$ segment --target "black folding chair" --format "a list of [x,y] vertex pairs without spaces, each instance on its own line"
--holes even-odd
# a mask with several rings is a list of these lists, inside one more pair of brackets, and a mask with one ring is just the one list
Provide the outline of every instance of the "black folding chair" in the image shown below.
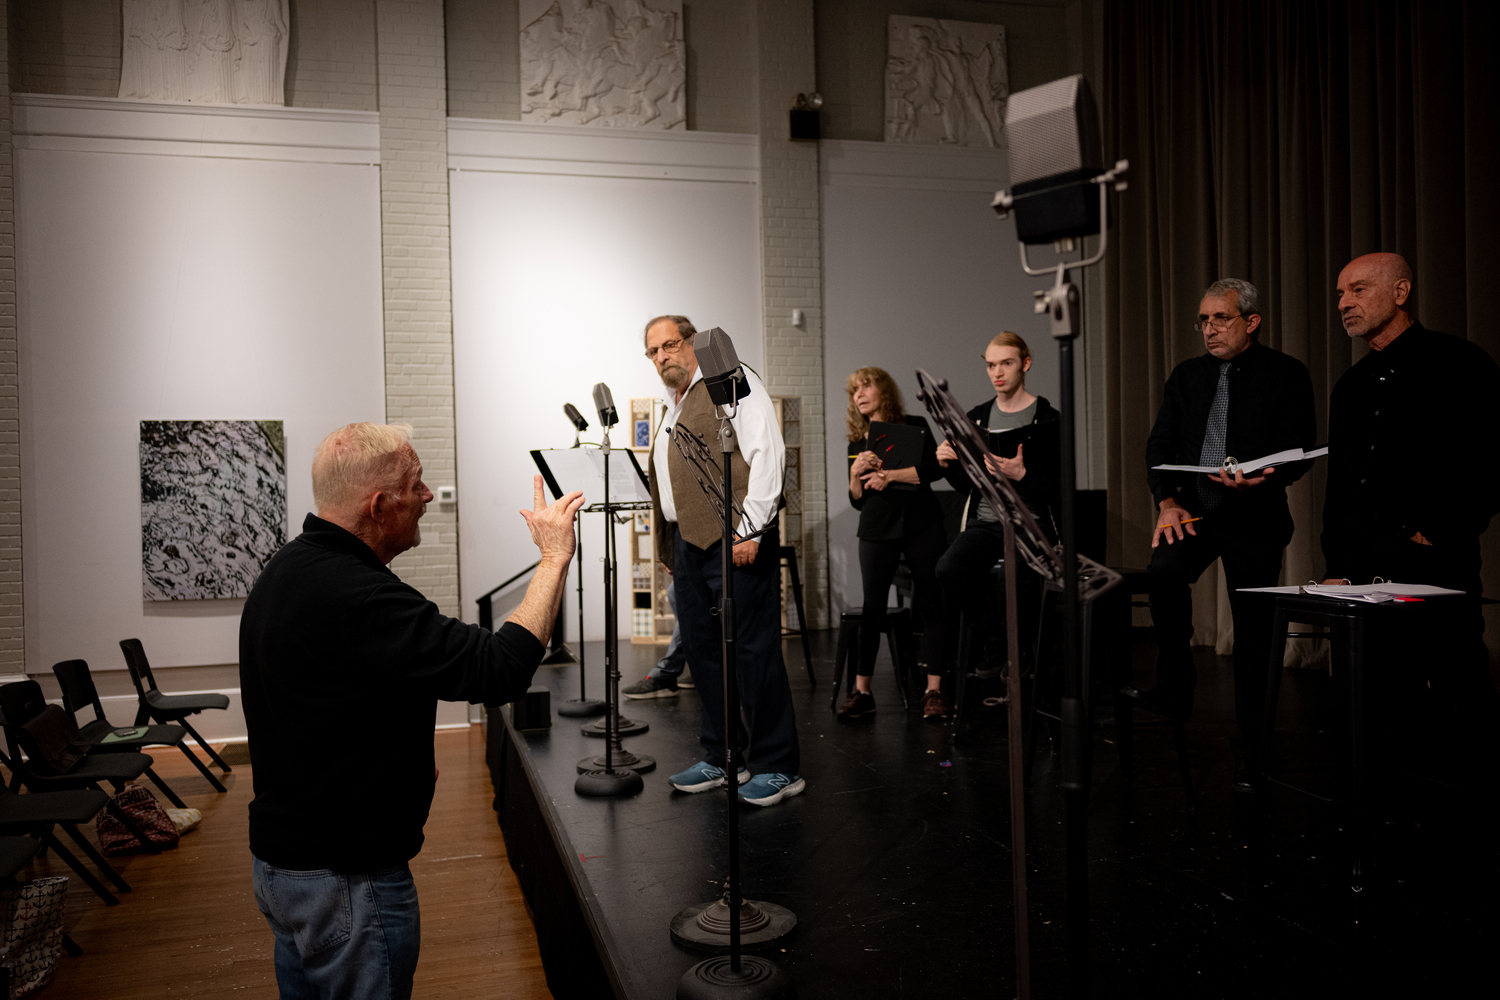
[[[156,683],[142,644],[138,639],[131,638],[119,642],[139,698],[139,706],[135,722],[137,726],[153,721],[164,724],[173,723],[183,726],[224,774],[230,773],[231,769],[187,720],[188,716],[207,710],[227,710],[230,701],[226,695],[213,693],[186,695],[168,695],[161,692]],[[215,781],[219,791],[225,790]],[[184,752],[191,754],[183,745]]]
[[79,831],[76,826],[94,820],[110,801],[108,794],[96,789],[35,793],[19,796],[0,784],[0,836],[24,835],[35,838],[61,858],[108,906],[118,905],[119,899],[106,889],[56,837],[52,831],[54,826],[62,828],[106,878],[122,893],[130,892],[131,888],[113,867],[108,863]]
[[[149,755],[137,753],[84,756],[62,772],[50,762],[25,724],[40,714],[46,705],[37,682],[28,680],[0,685],[0,722],[5,730],[8,753],[0,753],[0,760],[12,773],[11,791],[23,785],[31,792],[89,789],[99,790],[99,782],[108,781],[117,793],[128,783],[149,771],[153,760]],[[106,807],[150,854],[161,852],[134,820],[109,797]]]
[[[149,725],[141,737],[103,742],[115,729],[106,717],[86,660],[77,659],[56,663],[52,669],[61,687],[64,708],[79,730],[79,740],[90,745],[90,753],[122,753],[139,752],[150,746],[158,745],[175,746],[195,765],[217,791],[223,793],[226,789],[209,768],[182,743],[188,731],[184,727],[172,725]],[[169,786],[152,771],[146,773],[178,809],[187,807]],[[77,711],[84,706],[92,706],[94,720],[79,726]]]
[[[0,888],[15,887],[18,883],[16,875],[33,861],[43,848],[43,843],[30,837],[20,836],[0,836]],[[75,957],[82,954],[82,949],[64,932],[62,936],[62,946],[68,954]],[[8,992],[0,991],[0,996],[10,997]]]

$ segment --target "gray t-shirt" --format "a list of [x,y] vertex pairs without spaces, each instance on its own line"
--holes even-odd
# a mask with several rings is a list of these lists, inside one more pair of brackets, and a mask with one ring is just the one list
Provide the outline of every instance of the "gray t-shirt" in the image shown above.
[[[987,429],[991,432],[1013,430],[1033,423],[1037,412],[1037,400],[1020,411],[1009,413],[999,410],[995,402],[991,401]],[[999,519],[981,494],[975,508],[974,519],[981,522],[995,522]]]

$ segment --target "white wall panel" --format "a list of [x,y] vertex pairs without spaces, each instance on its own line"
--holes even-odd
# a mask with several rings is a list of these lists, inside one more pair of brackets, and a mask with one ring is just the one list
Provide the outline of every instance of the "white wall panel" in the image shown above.
[[384,419],[379,213],[376,115],[327,112],[326,146],[307,147],[309,113],[194,109],[192,116],[150,105],[21,98],[16,145],[23,515],[28,672],[47,674],[53,661],[82,656],[96,669],[124,669],[117,640],[139,636],[156,666],[236,663],[240,601],[142,602],[137,422],[143,419],[282,419],[288,447],[289,530],[295,536],[312,504],[309,471],[313,449],[326,433],[347,421]]
[[988,206],[993,191],[1008,184],[1004,152],[848,141],[822,143],[823,216],[828,440],[830,580],[835,613],[862,604],[856,532],[859,519],[839,484],[847,482],[845,414],[847,374],[866,365],[889,370],[902,390],[908,412],[926,415],[916,396],[916,368],[949,379],[954,394],[966,409],[994,396],[979,357],[992,335],[1007,328],[1024,336],[1036,357],[1027,388],[1057,404],[1056,347],[1047,334],[1045,318],[1033,314],[1032,291],[1048,280],[1027,277],[1019,267],[1013,222],[998,220]]
[[[732,335],[743,360],[759,368],[762,356],[755,137],[694,133],[646,133],[450,120],[456,421],[458,438],[461,589],[465,619],[476,620],[474,598],[534,561],[536,553],[517,511],[531,499],[532,449],[569,446],[574,434],[561,409],[571,401],[590,419],[586,440],[600,440],[590,393],[596,381],[608,383],[624,420],[631,397],[660,397],[664,387],[642,352],[642,324],[656,314],[682,312],[702,328],[719,325]],[[602,638],[602,515],[587,515],[583,524],[587,638]],[[628,529],[621,529],[622,633],[628,639]],[[570,578],[568,635],[576,637],[574,582]],[[611,436],[616,447],[627,443],[621,426]]]

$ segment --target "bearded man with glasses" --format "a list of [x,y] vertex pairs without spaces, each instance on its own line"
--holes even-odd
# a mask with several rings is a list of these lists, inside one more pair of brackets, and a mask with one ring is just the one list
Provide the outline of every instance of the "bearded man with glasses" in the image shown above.
[[1308,461],[1260,470],[1248,478],[1241,472],[1201,475],[1156,471],[1158,464],[1220,466],[1232,456],[1246,461],[1280,451],[1315,446],[1317,426],[1311,380],[1304,363],[1258,342],[1263,323],[1259,291],[1247,281],[1223,278],[1209,286],[1202,299],[1195,329],[1202,335],[1206,353],[1176,366],[1166,383],[1163,402],[1146,447],[1147,481],[1160,515],[1153,536],[1151,609],[1159,648],[1156,683],[1152,689],[1125,688],[1125,693],[1150,710],[1185,721],[1191,714],[1196,677],[1191,651],[1193,628],[1191,586],[1214,560],[1221,558],[1234,622],[1234,670],[1236,714],[1241,736],[1232,742],[1236,752],[1235,791],[1253,792],[1256,770],[1248,750],[1255,745],[1263,704],[1272,617],[1272,604],[1237,591],[1278,584],[1283,551],[1294,531],[1284,490],[1312,466]]
[[745,366],[749,394],[738,402],[731,421],[735,434],[735,452],[729,456],[736,498],[744,516],[735,529],[747,535],[769,524],[759,537],[736,541],[731,550],[738,688],[746,732],[725,733],[722,653],[718,607],[723,595],[721,553],[723,520],[696,480],[696,472],[671,439],[678,425],[708,442],[717,456],[719,422],[693,348],[694,326],[685,316],[669,315],[653,318],[645,327],[645,355],[655,366],[668,392],[668,407],[651,447],[649,470],[653,509],[652,529],[656,557],[672,575],[677,621],[702,704],[700,739],[705,759],[667,779],[677,791],[696,793],[723,786],[728,782],[727,750],[730,740],[756,770],[735,769],[741,802],[768,807],[805,790],[799,773],[799,741],[781,643],[780,604],[780,552],[777,516],[782,501],[785,448],[772,400],[758,376]]

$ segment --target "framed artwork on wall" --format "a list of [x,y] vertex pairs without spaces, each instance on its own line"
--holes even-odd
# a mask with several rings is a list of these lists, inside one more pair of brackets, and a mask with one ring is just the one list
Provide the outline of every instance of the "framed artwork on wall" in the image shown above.
[[147,601],[195,600],[246,597],[263,567],[288,538],[287,493],[284,432],[281,420],[201,420],[197,421],[141,421],[139,450],[142,533],[143,598]]

